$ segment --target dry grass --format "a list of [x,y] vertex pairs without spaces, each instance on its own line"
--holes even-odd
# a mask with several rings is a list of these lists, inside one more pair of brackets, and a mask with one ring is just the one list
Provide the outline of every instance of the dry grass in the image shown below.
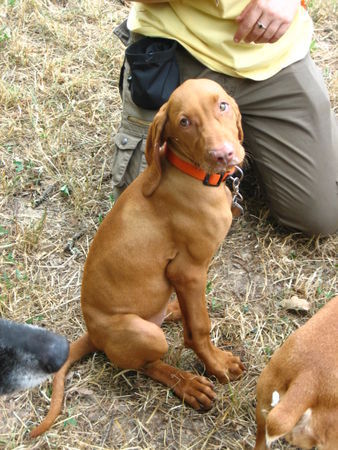
[[[117,84],[123,49],[113,34],[113,29],[126,16],[128,8],[116,0],[3,0],[0,4],[0,168],[1,175],[0,210],[0,313],[3,317],[41,325],[64,334],[72,341],[84,331],[84,324],[80,313],[79,295],[82,269],[91,239],[103,216],[111,206],[110,169],[113,149],[112,138],[118,127],[121,108]],[[218,398],[211,412],[202,414],[184,406],[165,388],[139,374],[113,368],[103,355],[97,354],[75,365],[69,373],[64,411],[50,432],[36,441],[29,441],[28,431],[43,418],[48,408],[50,387],[47,383],[32,391],[0,399],[0,447],[6,449],[228,449],[232,450],[248,448],[254,443],[255,384],[258,375],[276,347],[337,291],[337,236],[324,239],[309,239],[298,233],[291,234],[275,226],[260,200],[247,198],[245,216],[236,222],[210,268],[207,292],[213,326],[212,337],[217,345],[233,349],[244,361],[248,371],[242,380],[226,386],[216,385]],[[336,105],[336,63],[334,59],[336,11],[333,0],[314,1],[311,10],[316,25],[315,58],[323,70],[331,94],[332,104]],[[198,371],[204,370],[194,355],[182,346],[181,324],[164,325],[171,347],[167,360],[179,366]],[[288,313],[281,307],[281,300],[296,295],[311,300],[311,312],[305,315]],[[290,448],[285,444],[279,444],[280,449]]]

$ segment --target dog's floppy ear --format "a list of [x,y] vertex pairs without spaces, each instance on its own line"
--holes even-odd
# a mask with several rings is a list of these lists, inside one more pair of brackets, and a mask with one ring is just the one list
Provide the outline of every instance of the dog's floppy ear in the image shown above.
[[147,172],[147,176],[143,184],[142,192],[145,197],[152,195],[157,188],[160,182],[162,173],[161,162],[161,157],[164,152],[161,152],[163,130],[167,120],[167,103],[165,103],[156,114],[149,129],[146,144],[145,155],[149,168]]
[[230,97],[231,98],[231,102],[235,115],[236,119],[236,123],[238,131],[238,138],[241,144],[243,142],[244,136],[243,130],[242,127],[241,113],[240,112],[237,104],[235,100]]

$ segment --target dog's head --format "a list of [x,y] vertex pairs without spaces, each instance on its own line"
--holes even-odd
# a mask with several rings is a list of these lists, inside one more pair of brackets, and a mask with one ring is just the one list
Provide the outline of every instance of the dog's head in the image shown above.
[[66,360],[69,350],[69,344],[65,338],[42,328],[30,325],[16,323],[2,319],[0,319],[0,395],[11,393],[15,391],[32,387],[38,384],[47,378],[49,374],[56,372]]
[[161,159],[164,155],[165,144],[182,158],[209,173],[217,173],[227,170],[233,166],[242,164],[244,157],[244,150],[242,146],[243,134],[241,123],[241,116],[235,100],[227,94],[219,84],[211,80],[205,79],[192,79],[186,81],[173,92],[168,101],[160,108],[151,125],[148,134],[146,148],[146,158],[152,174],[143,185],[143,193],[147,196],[152,194],[159,185],[162,171]]

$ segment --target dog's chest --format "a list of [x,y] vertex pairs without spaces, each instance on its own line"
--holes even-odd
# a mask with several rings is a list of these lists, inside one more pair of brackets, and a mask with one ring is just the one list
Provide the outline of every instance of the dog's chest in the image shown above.
[[196,204],[194,209],[187,212],[180,217],[176,217],[175,224],[176,229],[175,234],[177,242],[182,241],[184,245],[192,256],[198,259],[209,259],[214,253],[227,234],[232,222],[232,216],[230,208],[224,207],[216,209],[204,204],[203,206]]
[[204,229],[201,230],[205,237],[211,241],[214,241],[218,245],[224,238],[228,232],[232,222],[232,215],[229,202],[227,197],[223,197],[222,201],[214,202],[204,202],[199,206],[197,205],[199,216],[196,221],[196,225]]

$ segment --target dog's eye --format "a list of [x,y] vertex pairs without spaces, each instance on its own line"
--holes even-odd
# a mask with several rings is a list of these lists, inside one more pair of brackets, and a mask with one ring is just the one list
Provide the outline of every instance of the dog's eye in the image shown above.
[[183,117],[182,119],[181,117],[180,124],[182,127],[186,127],[190,126],[191,123],[189,119],[185,117]]
[[227,111],[229,108],[229,104],[223,101],[220,104],[220,110],[223,111]]

